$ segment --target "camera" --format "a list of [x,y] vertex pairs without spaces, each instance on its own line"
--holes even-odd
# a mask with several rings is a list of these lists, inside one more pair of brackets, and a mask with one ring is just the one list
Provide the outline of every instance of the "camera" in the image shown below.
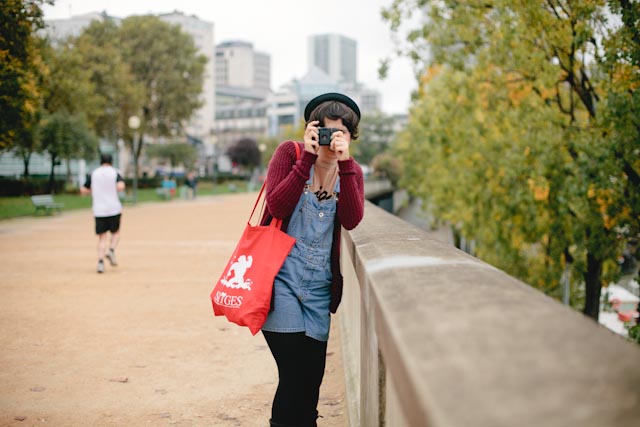
[[334,128],[330,128],[320,127],[318,129],[319,145],[322,146],[329,146],[331,141],[331,137],[333,133],[338,131],[341,129]]

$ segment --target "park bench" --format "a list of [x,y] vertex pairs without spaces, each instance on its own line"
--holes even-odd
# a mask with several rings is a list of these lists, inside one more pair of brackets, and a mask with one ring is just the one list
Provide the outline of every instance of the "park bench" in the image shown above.
[[118,192],[118,196],[120,200],[123,204],[135,204],[136,200],[134,196],[132,195],[127,195],[126,192],[122,191],[123,192]]
[[156,191],[157,196],[163,199],[170,199],[172,198],[171,189],[166,187],[158,187],[157,186]]
[[31,196],[31,200],[36,210],[36,214],[41,210],[47,213],[51,212],[54,210],[60,211],[64,204],[55,202],[51,194],[47,194],[43,195],[37,195]]

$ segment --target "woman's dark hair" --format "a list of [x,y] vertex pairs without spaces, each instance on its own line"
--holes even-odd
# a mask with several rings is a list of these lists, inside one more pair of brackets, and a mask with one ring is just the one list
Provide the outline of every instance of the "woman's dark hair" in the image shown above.
[[324,127],[324,120],[327,119],[336,120],[341,119],[343,123],[349,131],[352,140],[356,140],[358,137],[358,130],[359,118],[353,110],[342,103],[335,101],[326,101],[316,107],[311,113],[308,120],[305,124],[305,126],[312,121],[320,121],[320,127]]

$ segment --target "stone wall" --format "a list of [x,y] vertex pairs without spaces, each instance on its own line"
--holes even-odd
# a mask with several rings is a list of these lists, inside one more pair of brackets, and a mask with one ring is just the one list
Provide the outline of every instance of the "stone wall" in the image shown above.
[[495,268],[432,238],[425,232],[367,202],[364,220],[355,230],[343,233],[342,268],[345,278],[345,291],[338,317],[341,324],[350,425],[355,426],[560,426],[599,427],[640,424],[640,349],[584,316]]

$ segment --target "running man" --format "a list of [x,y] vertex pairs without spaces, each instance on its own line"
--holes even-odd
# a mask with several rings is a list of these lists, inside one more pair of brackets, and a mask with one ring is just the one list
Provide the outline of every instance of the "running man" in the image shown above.
[[[119,173],[112,165],[112,156],[108,154],[101,154],[101,166],[94,170],[81,189],[81,194],[85,195],[92,194],[92,207],[95,218],[95,229],[98,239],[97,252],[98,256],[97,273],[104,273],[104,261],[105,255],[112,267],[117,265],[115,251],[120,239],[120,224],[122,208],[118,193],[125,190],[125,183]],[[107,232],[111,233],[108,252],[107,249]]]

